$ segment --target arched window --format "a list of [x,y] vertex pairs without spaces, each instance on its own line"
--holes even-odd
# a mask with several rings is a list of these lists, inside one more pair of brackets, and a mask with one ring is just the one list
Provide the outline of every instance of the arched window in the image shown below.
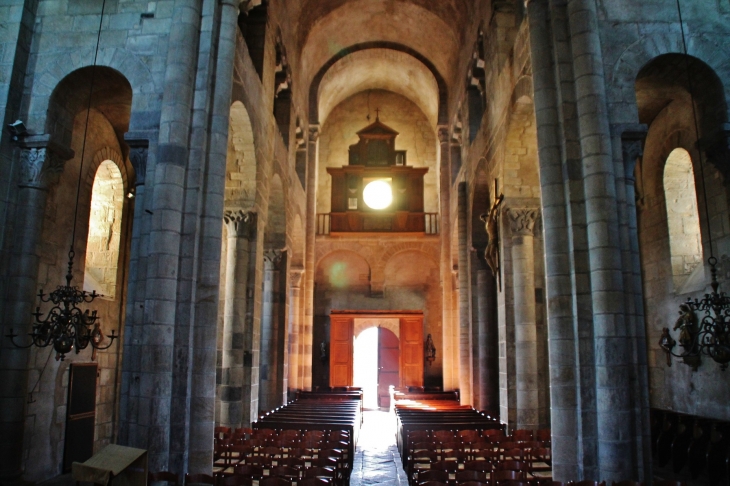
[[117,275],[121,230],[121,221],[124,193],[122,176],[116,164],[110,160],[104,160],[98,168],[94,180],[92,192],[84,278],[84,290],[90,291],[95,290],[108,298],[114,299],[116,294]]
[[693,167],[690,155],[684,148],[676,148],[671,152],[666,161],[664,172],[664,186],[670,249],[672,274],[675,291],[680,292],[690,276],[696,268],[702,266],[702,249],[699,217]]

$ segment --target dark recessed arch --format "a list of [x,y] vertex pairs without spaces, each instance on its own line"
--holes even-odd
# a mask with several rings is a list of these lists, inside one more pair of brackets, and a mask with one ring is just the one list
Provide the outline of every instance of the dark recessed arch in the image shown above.
[[373,49],[389,49],[405,53],[413,57],[426,66],[428,70],[432,73],[437,82],[439,98],[438,105],[438,125],[444,125],[448,123],[447,105],[448,101],[448,91],[445,81],[434,65],[424,56],[415,50],[407,46],[397,43],[385,41],[373,41],[353,45],[341,50],[331,58],[322,66],[314,77],[310,85],[309,96],[309,124],[319,124],[319,102],[318,95],[320,85],[325,74],[336,62],[353,53],[364,50]]

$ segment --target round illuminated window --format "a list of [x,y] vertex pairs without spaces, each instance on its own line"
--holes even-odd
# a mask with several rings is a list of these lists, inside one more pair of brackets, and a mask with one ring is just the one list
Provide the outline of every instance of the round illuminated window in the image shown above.
[[372,209],[377,210],[387,208],[392,203],[392,192],[390,184],[383,180],[377,180],[371,182],[366,185],[363,191],[363,198],[366,205]]

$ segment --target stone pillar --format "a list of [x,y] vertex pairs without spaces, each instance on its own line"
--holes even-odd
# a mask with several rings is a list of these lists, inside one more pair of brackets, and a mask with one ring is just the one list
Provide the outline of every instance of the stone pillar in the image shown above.
[[612,155],[611,138],[606,99],[605,76],[595,0],[568,0],[567,9],[575,76],[576,105],[579,124],[589,257],[596,379],[595,394],[596,402],[598,461],[597,479],[610,480],[637,476],[641,459],[633,441],[632,425],[635,420],[630,392],[627,388],[633,366],[630,351],[632,347],[627,327],[621,260],[621,247],[618,218],[617,174]]
[[[192,443],[205,447],[201,455],[212,458],[212,447],[198,440],[197,434],[189,435],[191,424],[188,406],[202,406],[202,401],[190,396],[173,401],[173,380],[189,385],[191,381],[189,365],[196,360],[185,351],[176,356],[176,327],[179,323],[178,306],[182,224],[184,209],[180,202],[185,200],[185,185],[189,152],[189,139],[198,54],[202,4],[202,0],[175,0],[173,4],[173,19],[166,62],[160,121],[160,136],[157,148],[154,178],[154,194],[151,203],[151,218],[147,272],[147,286],[144,305],[144,334],[141,340],[141,360],[139,373],[132,379],[140,383],[140,396],[135,405],[139,412],[138,421],[134,427],[134,437],[130,436],[130,443],[149,450],[148,461],[150,471],[174,469],[173,463],[187,462],[187,454],[196,455],[188,446]],[[190,343],[190,336],[179,336],[179,342]],[[180,440],[173,442],[170,435],[174,429]],[[171,462],[171,446],[179,457]],[[176,370],[188,375],[176,377]],[[178,368],[175,361],[185,360]],[[212,403],[207,407],[213,412]]]
[[220,389],[220,425],[234,428],[244,426],[244,409],[248,404],[242,402],[244,377],[244,327],[246,312],[246,291],[248,284],[250,257],[251,221],[256,221],[252,213],[237,211],[226,211],[224,217],[227,233],[226,276],[225,284]]
[[455,339],[458,329],[455,323],[456,317],[455,306],[451,304],[454,292],[452,273],[450,206],[451,180],[450,139],[448,126],[438,126],[438,132],[440,155],[439,178],[439,221],[441,249],[440,256],[441,265],[440,270],[443,301],[442,319],[443,347],[443,358],[442,362],[443,374],[443,386],[445,390],[452,390],[459,387],[459,363],[458,344]]
[[[653,477],[652,464],[649,388],[649,376],[647,350],[647,339],[645,322],[643,289],[638,235],[635,170],[636,164],[642,156],[647,127],[643,125],[614,126],[614,154],[621,154],[621,161],[623,168],[623,201],[620,207],[623,213],[620,217],[623,259],[625,295],[627,302],[629,325],[629,340],[632,346],[631,354],[634,358],[634,365],[631,370],[632,398],[634,417],[634,438],[639,456],[644,458],[637,463],[637,476],[645,481]],[[616,147],[619,137],[621,148]]]
[[278,329],[280,308],[278,294],[282,255],[282,251],[269,251],[264,257],[263,304],[261,319],[260,357],[259,382],[259,409],[267,412],[280,405],[280,396],[277,392],[280,387],[278,376],[279,368],[282,364],[283,357],[279,351],[280,342]]
[[483,266],[476,271],[477,303],[477,310],[479,333],[479,379],[482,386],[481,409],[496,418],[499,414],[499,385],[498,350],[498,327],[496,291],[496,279],[491,275],[491,271],[482,264]]
[[311,390],[312,384],[312,352],[314,309],[314,289],[315,241],[317,222],[316,203],[318,161],[318,151],[319,125],[309,125],[307,181],[306,201],[307,207],[305,268],[304,315],[300,336],[301,342],[300,358],[302,378],[300,387],[304,390]]
[[458,237],[459,285],[459,387],[461,391],[460,399],[462,404],[473,404],[472,389],[472,349],[471,314],[469,294],[469,282],[468,261],[469,255],[467,223],[468,212],[466,186],[466,182],[460,182],[458,188]]
[[73,158],[74,152],[51,141],[49,135],[27,136],[20,141],[20,161],[18,201],[16,208],[16,232],[9,278],[8,297],[3,314],[2,338],[0,338],[0,407],[0,478],[15,478],[21,475],[24,430],[28,383],[28,366],[29,350],[17,348],[5,337],[12,329],[18,336],[14,342],[24,345],[28,343],[27,333],[31,332],[33,319],[32,313],[39,304],[37,296],[38,270],[40,256],[39,248],[48,191],[57,182],[67,160]]
[[122,390],[119,406],[119,415],[120,419],[118,440],[119,444],[129,444],[130,436],[130,424],[138,420],[129,415],[137,409],[128,407],[130,399],[139,400],[139,381],[132,379],[140,370],[140,341],[143,327],[134,325],[143,322],[144,305],[146,282],[146,265],[147,251],[145,237],[149,230],[149,219],[145,211],[145,188],[149,139],[126,139],[129,149],[129,159],[133,166],[135,173],[134,204],[132,229],[126,302],[126,314],[123,329],[120,330],[120,340],[123,345],[123,359],[122,380],[125,385]]
[[539,421],[538,412],[539,408],[537,370],[537,347],[534,258],[533,240],[535,223],[539,212],[535,209],[509,208],[508,214],[512,235],[512,243],[511,248],[512,260],[514,299],[515,350],[516,392],[516,429],[538,429]]
[[[546,300],[550,373],[550,402],[553,461],[553,478],[562,482],[592,477],[596,467],[595,438],[595,419],[591,409],[591,391],[584,396],[581,392],[581,370],[585,371],[589,382],[592,374],[591,354],[582,349],[582,356],[589,355],[584,364],[579,353],[579,336],[576,330],[581,324],[576,293],[584,294],[585,290],[574,291],[573,277],[577,273],[570,216],[572,188],[581,182],[563,179],[568,166],[580,175],[574,168],[579,162],[574,150],[565,156],[573,160],[564,160],[560,141],[567,138],[564,127],[573,127],[573,121],[561,119],[560,112],[574,112],[574,104],[562,106],[557,82],[564,80],[558,77],[557,68],[553,62],[558,56],[555,51],[562,47],[561,56],[569,56],[569,40],[564,28],[559,30],[551,18],[550,0],[529,0],[527,6],[537,131],[545,260]],[[560,70],[564,77],[570,76],[569,63],[563,63]],[[578,240],[582,241],[586,236],[578,232]],[[553,36],[558,37],[557,46],[553,44]],[[577,216],[576,224],[581,224],[582,218]],[[581,201],[577,201],[575,207],[581,206]]]
[[301,341],[302,311],[301,284],[304,271],[303,267],[292,267],[289,272],[290,278],[290,287],[289,320],[288,326],[289,332],[289,380],[288,378],[289,399],[293,399],[296,391],[301,389],[302,385],[301,360]]

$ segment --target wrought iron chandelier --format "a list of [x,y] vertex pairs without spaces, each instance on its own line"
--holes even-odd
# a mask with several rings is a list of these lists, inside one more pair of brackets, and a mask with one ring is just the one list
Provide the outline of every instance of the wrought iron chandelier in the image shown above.
[[73,227],[65,285],[60,285],[47,296],[42,289],[37,293],[41,303],[52,303],[53,307],[44,315],[38,306],[33,314],[35,318],[32,329],[28,334],[31,340],[30,344],[25,345],[16,343],[15,338],[19,336],[11,329],[7,336],[16,347],[27,348],[34,346],[43,348],[52,345],[56,352],[56,360],[64,360],[66,354],[75,349],[77,354],[90,345],[96,350],[104,350],[110,348],[118,336],[112,330],[108,344],[103,345],[104,337],[98,321],[97,311],[81,310],[77,304],[90,303],[100,296],[95,290],[90,293],[72,284],[75,241],[80,189],[83,171],[83,164],[88,131],[100,37],[104,13],[105,0],[102,4],[101,15],[90,81],[89,95],[77,186]]
[[671,336],[668,328],[664,328],[658,344],[666,353],[667,365],[671,367],[671,357],[681,358],[685,364],[689,365],[696,371],[701,362],[701,356],[708,356],[720,365],[721,370],[727,369],[730,358],[730,298],[723,292],[719,292],[719,284],[717,280],[717,260],[714,256],[712,245],[712,233],[705,184],[704,165],[697,114],[695,105],[692,78],[679,0],[677,0],[677,6],[681,32],[690,100],[692,107],[703,190],[705,213],[707,219],[710,256],[707,261],[710,267],[712,292],[704,295],[702,299],[690,298],[679,306],[679,316],[673,328],[674,331],[679,330],[678,343],[683,348],[681,352],[674,351],[677,341]]

